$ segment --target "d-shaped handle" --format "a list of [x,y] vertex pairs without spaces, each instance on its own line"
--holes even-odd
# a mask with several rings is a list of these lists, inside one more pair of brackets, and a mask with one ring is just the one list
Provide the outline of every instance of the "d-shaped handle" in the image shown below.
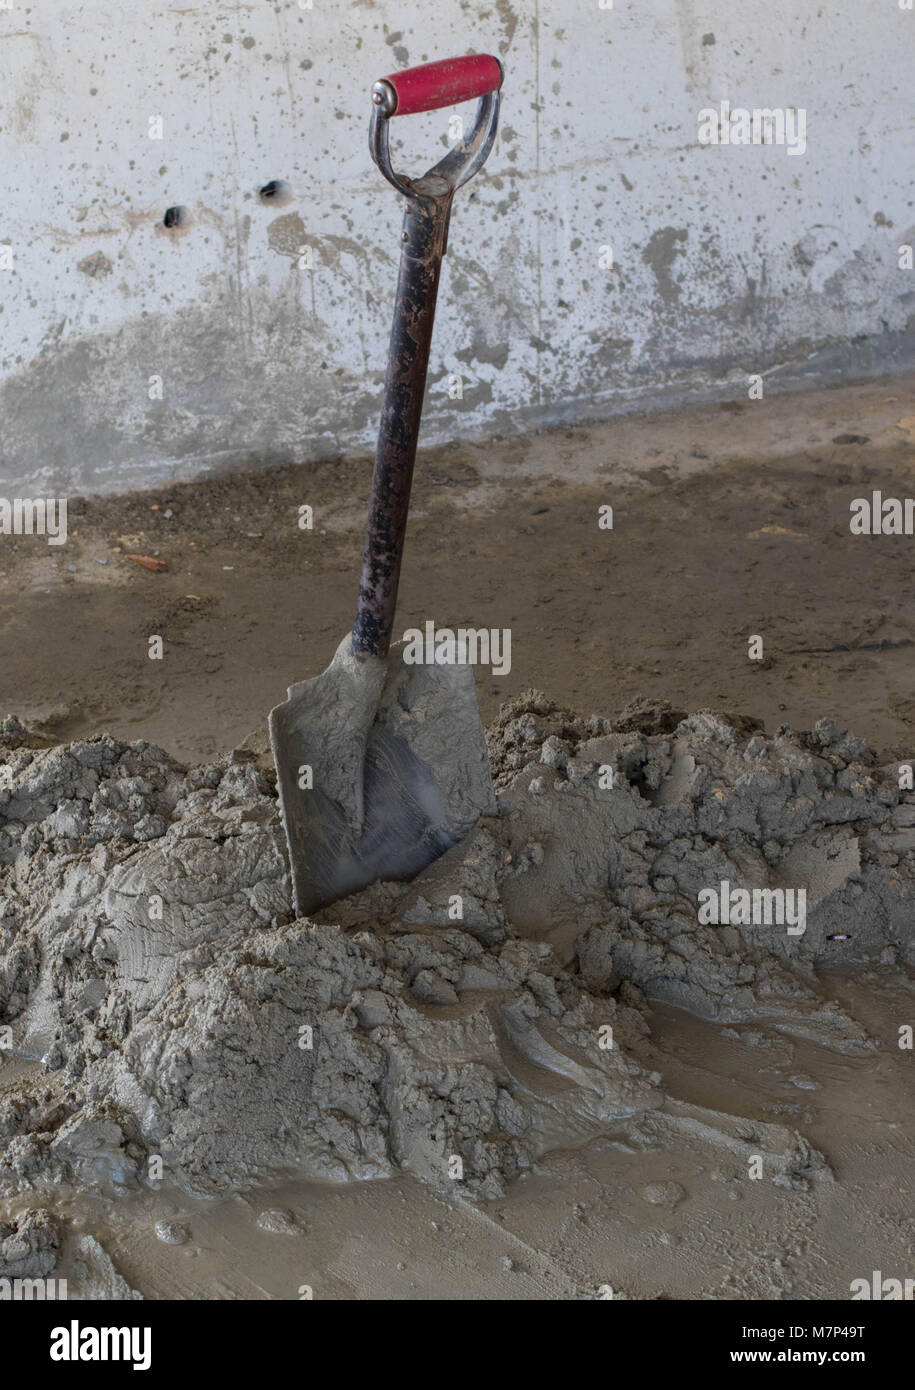
[[[491,151],[497,130],[503,69],[499,60],[490,55],[470,55],[466,57],[430,63],[389,76],[375,83],[372,90],[374,108],[370,130],[370,150],[373,159],[388,181],[407,197],[449,195],[469,180],[482,166]],[[442,108],[475,97],[479,98],[474,126],[443,159],[418,180],[396,173],[391,166],[388,123],[392,116],[411,114]]]

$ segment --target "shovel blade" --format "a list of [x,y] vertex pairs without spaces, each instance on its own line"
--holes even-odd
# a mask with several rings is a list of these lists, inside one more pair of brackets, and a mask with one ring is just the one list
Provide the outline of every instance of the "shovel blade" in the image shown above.
[[468,665],[406,665],[401,644],[392,648],[386,660],[354,657],[347,636],[324,674],[289,688],[289,699],[270,712],[269,727],[298,915],[305,916],[376,881],[409,879],[466,837],[480,816],[496,809],[472,668]]

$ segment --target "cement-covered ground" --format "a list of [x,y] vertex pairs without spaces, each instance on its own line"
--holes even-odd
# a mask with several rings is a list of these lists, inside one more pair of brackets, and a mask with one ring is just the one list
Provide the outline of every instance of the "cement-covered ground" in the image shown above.
[[[738,730],[712,713],[685,718],[661,706],[584,720],[533,691],[505,708],[488,735],[500,806],[467,840],[410,883],[373,886],[307,920],[295,918],[271,779],[243,754],[187,771],[150,744],[124,745],[108,738],[43,749],[15,719],[3,725],[1,809],[2,1007],[9,1055],[24,1067],[5,1087],[0,1112],[0,1187],[7,1199],[37,1198],[51,1208],[60,1190],[113,1204],[149,1200],[163,1188],[223,1199],[291,1180],[338,1183],[413,1176],[451,1204],[501,1199],[546,1157],[603,1141],[625,1152],[666,1152],[673,1170],[699,1139],[737,1193],[763,1181],[778,1212],[787,1193],[811,1193],[838,1180],[834,1167],[805,1131],[816,1111],[807,1106],[710,1105],[681,1097],[642,1057],[646,1042],[664,1048],[650,1020],[652,1002],[673,1003],[720,1026],[738,1045],[768,1048],[760,1023],[791,1042],[812,1043],[826,1068],[839,1057],[873,1061],[899,1047],[892,1011],[876,1029],[823,990],[819,969],[882,970],[883,989],[906,990],[915,953],[915,796],[899,788],[898,765],[880,765],[865,744],[824,721],[809,735]],[[802,887],[809,902],[801,931],[778,924],[703,925],[696,919],[699,889],[725,881],[750,888]],[[642,1184],[643,1201],[673,1213],[690,1193],[669,1177]],[[22,1261],[23,1232],[40,1219],[30,1208],[8,1235],[9,1259]],[[268,1230],[296,1236],[298,1221],[283,1208]],[[802,1093],[822,1084],[802,1071],[788,1079]],[[47,1240],[29,1269],[47,1274]]]
[[[908,754],[915,743],[911,666],[915,629],[911,536],[851,536],[849,503],[876,488],[897,497],[915,494],[915,377],[569,429],[420,452],[398,606],[398,633],[430,618],[440,624],[512,629],[512,669],[506,677],[476,670],[483,721],[493,719],[502,702],[533,686],[578,710],[618,711],[634,698],[665,699],[684,712],[710,707],[803,729],[828,716],[859,732],[880,752]],[[353,619],[372,461],[368,457],[210,480],[122,498],[73,502],[68,544],[58,548],[29,537],[4,537],[0,549],[0,713],[14,713],[58,742],[101,732],[153,741],[188,762],[214,759],[258,727],[292,682],[323,672]],[[126,558],[132,552],[160,558],[169,570],[154,574]],[[748,661],[748,638],[757,633],[764,641],[764,662]],[[598,508],[614,507],[614,531],[598,529]],[[164,660],[149,660],[149,637],[163,636]],[[313,531],[297,527],[302,505],[314,507]]]
[[[852,1278],[913,1273],[911,1061],[898,1042],[912,1015],[913,799],[898,778],[915,730],[909,693],[908,537],[851,538],[845,501],[875,486],[904,495],[913,468],[904,383],[772,403],[754,462],[752,420],[721,412],[532,441],[525,456],[429,458],[405,572],[404,620],[512,625],[513,674],[479,681],[501,811],[411,885],[374,887],[304,924],[293,917],[271,778],[250,754],[229,754],[292,680],[321,669],[348,622],[358,524],[329,500],[345,491],[352,464],[81,506],[69,546],[48,555],[20,539],[5,553],[4,707],[23,716],[4,723],[0,772],[0,1026],[8,1027],[0,1079],[0,1260],[8,1271],[51,1264],[85,1296],[296,1297],[306,1283],[321,1297],[597,1297],[608,1285],[625,1297],[847,1297]],[[717,882],[808,890],[806,928],[699,925],[697,892]],[[276,522],[316,497],[316,532],[284,536]],[[171,569],[154,575],[124,560],[126,549],[167,556]],[[609,501],[617,514],[613,533],[597,530],[596,508]],[[764,635],[766,662],[747,661],[748,634]],[[165,633],[167,660],[148,662],[151,632]],[[533,683],[550,690],[505,706],[497,703]],[[31,641],[56,613],[55,646]]]

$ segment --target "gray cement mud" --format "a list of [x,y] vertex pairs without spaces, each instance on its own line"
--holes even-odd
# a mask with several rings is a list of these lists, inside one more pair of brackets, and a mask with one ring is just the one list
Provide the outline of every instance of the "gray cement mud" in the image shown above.
[[[55,1201],[107,1203],[179,1228],[191,1202],[245,1200],[272,1214],[257,1229],[294,1238],[305,1217],[260,1197],[285,1183],[418,1182],[431,1198],[489,1223],[488,1210],[567,1155],[612,1151],[639,1157],[641,1214],[673,1217],[690,1195],[682,1164],[698,1148],[738,1195],[766,1191],[775,1209],[836,1186],[836,1160],[816,1130],[816,1092],[836,1064],[863,1078],[896,1061],[915,949],[915,796],[899,788],[899,769],[826,720],[807,735],[640,703],[614,717],[580,717],[533,691],[505,706],[487,735],[499,806],[470,837],[408,884],[379,883],[307,920],[295,919],[272,778],[247,754],[188,770],[153,745],[102,738],[47,748],[14,718],[3,722],[0,743],[0,1017],[7,1031],[0,1085],[0,1186],[8,1216],[0,1262],[46,1264],[59,1244],[79,1266],[78,1226],[48,1235]],[[682,1059],[668,1055],[657,1019],[667,1010],[718,1032],[791,1089],[767,1103],[739,1086],[682,1086]],[[723,881],[753,889],[806,889],[805,931],[792,937],[783,925],[699,925],[697,894]],[[864,1010],[823,983],[843,970],[881,982]],[[179,1194],[172,1213],[161,1206],[161,1193]],[[107,1286],[74,1267],[87,1289]]]
[[[428,452],[420,462],[402,599],[404,626],[424,617],[513,628],[513,672],[503,680],[477,673],[499,806],[468,842],[408,885],[379,885],[304,923],[293,916],[272,778],[237,746],[291,682],[322,670],[351,618],[368,464],[353,459],[74,505],[72,535],[61,551],[6,537],[0,570],[2,669],[3,726],[0,797],[0,1280],[51,1266],[75,1297],[297,1298],[597,1298],[759,1298],[847,1298],[852,1278],[915,1275],[911,1053],[898,1045],[915,1014],[912,979],[912,796],[899,788],[898,765],[912,756],[910,537],[849,538],[850,496],[912,490],[911,379],[727,408]],[[697,923],[696,893],[723,880],[754,890],[807,888],[806,930]],[[161,556],[170,567],[155,575],[125,559],[129,552]],[[295,523],[301,501],[315,506],[315,532],[303,537]],[[766,661],[747,661],[747,633],[765,634]],[[608,500],[617,514],[611,539],[593,521]],[[163,633],[167,659],[149,662],[147,640]],[[519,696],[535,683],[559,700]]]

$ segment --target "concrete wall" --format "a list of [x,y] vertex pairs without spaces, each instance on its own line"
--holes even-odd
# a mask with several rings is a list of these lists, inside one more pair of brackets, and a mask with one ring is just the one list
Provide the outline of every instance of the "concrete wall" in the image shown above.
[[[595,0],[311,0],[151,3],[0,0],[0,242],[10,246],[0,277],[2,359],[0,492],[114,490],[226,467],[313,456],[370,445],[376,424],[398,249],[400,201],[371,165],[366,142],[371,81],[399,67],[470,50],[493,50],[506,64],[502,134],[487,167],[456,205],[430,374],[424,437],[435,440],[702,396],[746,394],[745,374],[761,372],[774,384],[877,369],[902,358],[912,340],[915,272],[899,269],[899,245],[915,241],[911,102],[915,17],[895,0],[861,0],[840,7],[807,0],[617,0],[606,10]],[[807,109],[807,153],[792,158],[785,147],[705,147],[697,141],[697,114],[727,97],[735,105]],[[446,147],[449,111],[399,122],[404,168],[417,173]],[[271,178],[289,182],[288,202],[261,202],[257,189]],[[188,225],[166,230],[162,213],[173,204],[187,208]],[[464,377],[464,400],[448,399],[449,374]],[[300,245],[314,247],[313,270],[298,267]],[[613,246],[613,268],[600,267],[601,246]],[[149,398],[153,377],[162,378],[162,400]],[[162,117],[162,139],[149,138],[153,118]]]

